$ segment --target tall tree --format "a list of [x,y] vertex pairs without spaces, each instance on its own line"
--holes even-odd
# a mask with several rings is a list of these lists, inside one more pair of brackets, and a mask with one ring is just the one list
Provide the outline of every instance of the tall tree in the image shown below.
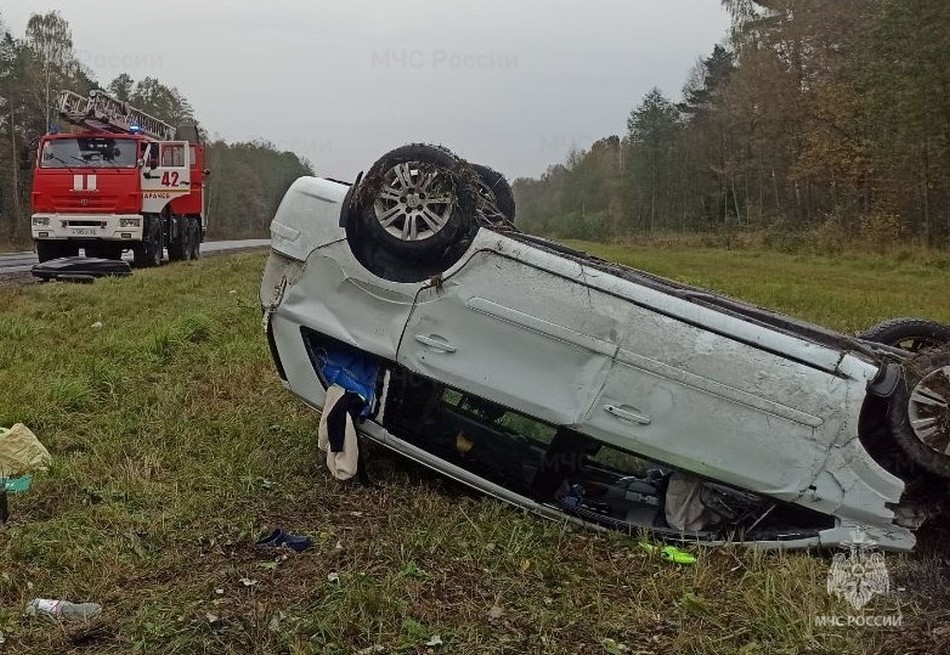
[[28,51],[32,56],[32,62],[38,70],[35,76],[40,83],[46,126],[50,125],[52,97],[57,86],[61,86],[64,80],[75,74],[77,67],[73,54],[73,44],[71,30],[65,19],[56,11],[51,11],[44,14],[33,14],[28,20],[25,37],[25,44]]
[[627,176],[632,191],[631,198],[633,212],[638,225],[653,231],[658,225],[658,213],[672,210],[672,186],[677,140],[679,136],[680,120],[679,111],[673,103],[666,98],[658,88],[654,87],[643,99],[640,105],[633,110],[627,122],[628,134]]

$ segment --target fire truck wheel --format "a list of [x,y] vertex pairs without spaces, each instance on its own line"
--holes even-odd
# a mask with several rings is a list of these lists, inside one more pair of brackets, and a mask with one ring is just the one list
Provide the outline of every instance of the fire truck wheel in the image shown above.
[[187,228],[183,225],[178,238],[172,239],[168,244],[168,258],[170,262],[181,261],[187,259],[187,255],[189,246],[187,242],[188,238],[187,232]]
[[189,259],[196,260],[200,258],[201,231],[199,219],[191,218],[189,221],[189,236],[190,234],[189,244],[190,250],[189,255]]
[[89,247],[85,248],[85,253],[87,257],[115,260],[120,260],[122,255],[122,247],[115,245],[100,245],[102,246]]
[[163,238],[161,222],[157,216],[153,216],[147,221],[146,234],[145,239],[133,249],[135,266],[144,267],[156,267],[161,265],[163,253]]
[[38,241],[35,243],[38,261],[41,263],[63,256],[61,254],[63,244],[52,241]]

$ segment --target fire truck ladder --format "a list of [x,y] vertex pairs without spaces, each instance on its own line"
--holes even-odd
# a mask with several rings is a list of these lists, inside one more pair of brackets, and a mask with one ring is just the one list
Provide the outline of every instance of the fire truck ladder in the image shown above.
[[61,91],[58,102],[60,117],[76,125],[93,129],[115,133],[140,133],[159,140],[171,140],[175,138],[176,130],[173,126],[133,107],[127,102],[120,101],[100,91],[93,90],[85,97],[70,91]]

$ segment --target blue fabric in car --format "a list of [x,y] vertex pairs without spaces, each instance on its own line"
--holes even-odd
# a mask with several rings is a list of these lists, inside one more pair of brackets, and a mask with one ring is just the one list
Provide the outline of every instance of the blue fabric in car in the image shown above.
[[318,354],[317,358],[324,380],[329,385],[338,385],[347,391],[358,394],[367,404],[360,415],[364,417],[368,416],[374,404],[374,400],[378,373],[378,365],[374,358],[348,349],[331,346],[322,349]]

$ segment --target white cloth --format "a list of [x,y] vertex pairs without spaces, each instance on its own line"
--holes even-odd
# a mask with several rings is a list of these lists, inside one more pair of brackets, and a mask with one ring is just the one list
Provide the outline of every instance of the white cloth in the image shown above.
[[332,475],[339,480],[346,480],[351,478],[357,473],[358,463],[358,443],[356,429],[351,417],[348,412],[345,417],[345,432],[343,450],[337,453],[332,451],[329,440],[329,433],[327,425],[327,418],[335,404],[339,401],[346,392],[343,388],[337,385],[332,385],[327,391],[324,408],[320,419],[318,431],[318,445],[321,450],[327,453],[326,463]]
[[701,495],[703,483],[701,479],[677,471],[671,475],[666,494],[665,511],[666,521],[672,528],[686,532],[698,532],[717,524],[722,520],[719,516],[707,508],[701,501]]

